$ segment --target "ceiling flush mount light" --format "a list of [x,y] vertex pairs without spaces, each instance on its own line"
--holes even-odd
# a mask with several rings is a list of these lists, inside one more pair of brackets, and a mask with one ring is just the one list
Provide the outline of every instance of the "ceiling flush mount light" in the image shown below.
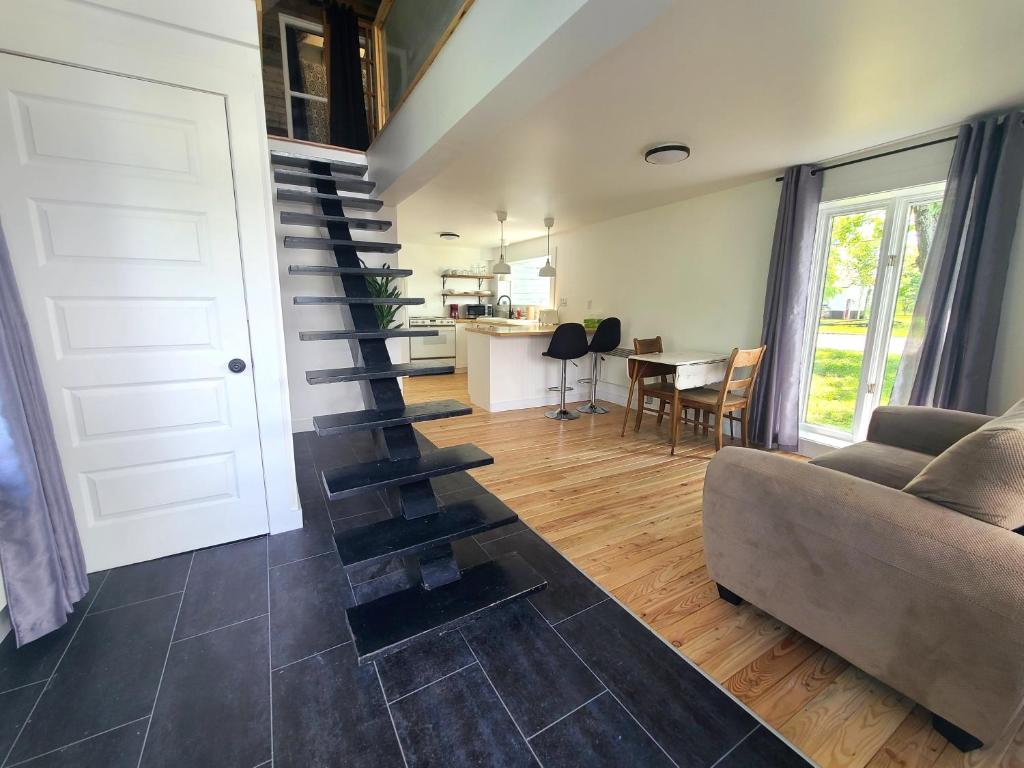
[[556,271],[551,262],[550,235],[550,231],[555,219],[551,217],[547,217],[544,221],[547,231],[547,260],[544,266],[539,269],[539,276],[552,278],[556,276]]
[[644,158],[647,163],[652,164],[664,165],[677,163],[687,159],[690,155],[690,148],[684,144],[678,143],[666,143],[653,146],[646,150],[644,154]]
[[448,231],[438,233],[441,240],[450,241],[458,240],[461,236],[457,233]]
[[497,211],[496,213],[500,226],[499,257],[499,261],[493,266],[492,273],[498,275],[507,275],[511,273],[511,269],[505,259],[505,244],[503,232],[503,228],[504,222],[507,218],[507,211]]

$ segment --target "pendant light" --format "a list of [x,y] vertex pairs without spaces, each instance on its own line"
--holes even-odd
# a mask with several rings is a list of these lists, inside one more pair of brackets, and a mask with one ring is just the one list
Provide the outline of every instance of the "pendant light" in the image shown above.
[[547,217],[544,221],[547,231],[547,259],[546,263],[539,271],[539,276],[552,278],[556,276],[556,271],[551,262],[550,235],[550,231],[555,219],[551,217]]
[[511,269],[509,265],[505,260],[503,226],[504,222],[507,218],[507,211],[496,211],[497,217],[500,224],[499,261],[493,266],[492,273],[498,275],[507,275],[511,274]]

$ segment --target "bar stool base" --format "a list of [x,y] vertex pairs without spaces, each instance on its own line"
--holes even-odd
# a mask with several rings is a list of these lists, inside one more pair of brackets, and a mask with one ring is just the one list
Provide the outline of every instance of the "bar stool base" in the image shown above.
[[579,413],[596,414],[605,414],[609,413],[609,410],[600,406],[593,402],[580,406],[576,409]]
[[577,419],[580,417],[578,413],[571,412],[567,410],[554,410],[545,412],[544,416],[549,419],[565,421]]

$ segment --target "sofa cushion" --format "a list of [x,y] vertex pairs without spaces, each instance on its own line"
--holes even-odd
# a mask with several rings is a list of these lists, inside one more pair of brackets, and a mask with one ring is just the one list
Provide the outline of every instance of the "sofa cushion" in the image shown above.
[[1012,530],[1024,526],[1024,399],[1012,407],[1002,416],[992,420],[974,432],[962,438],[924,467],[921,472],[906,485],[905,491],[984,521]]
[[936,457],[928,454],[869,441],[854,444],[822,455],[809,462],[896,489],[901,489]]

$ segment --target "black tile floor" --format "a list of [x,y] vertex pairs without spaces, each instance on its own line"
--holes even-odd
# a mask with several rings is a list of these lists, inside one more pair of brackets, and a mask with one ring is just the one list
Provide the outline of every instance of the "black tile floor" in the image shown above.
[[[520,522],[460,542],[456,552],[464,567],[516,550],[549,580],[546,590],[455,631],[367,665],[357,664],[344,616],[354,592],[333,549],[332,531],[381,519],[388,511],[378,495],[327,503],[320,489],[319,470],[365,457],[369,444],[361,439],[318,439],[307,433],[295,435],[299,485],[306,523],[302,530],[234,543],[90,575],[90,590],[64,628],[19,650],[10,634],[0,646],[0,766],[148,767],[153,766],[406,768],[480,766],[655,766],[782,767],[807,765],[806,761]],[[481,487],[465,473],[434,481],[442,498],[474,493]],[[366,595],[387,589],[395,574],[372,572],[355,586]]]

